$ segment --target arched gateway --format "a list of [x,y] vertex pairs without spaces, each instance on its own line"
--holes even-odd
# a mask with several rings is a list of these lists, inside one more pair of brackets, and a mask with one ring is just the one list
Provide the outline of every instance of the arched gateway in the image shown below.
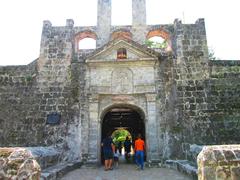
[[141,133],[144,137],[145,135],[145,114],[143,110],[139,107],[131,104],[124,104],[119,103],[121,104],[115,104],[109,107],[102,111],[101,116],[101,126],[102,136],[105,137],[105,136],[108,132],[112,132],[117,128],[125,128],[134,136],[138,134],[136,133]]
[[[115,104],[111,106],[102,111],[101,116],[101,140],[102,140],[106,137],[108,133],[112,133],[117,130],[123,129],[128,131],[130,134],[133,140],[136,138],[139,133],[143,136],[143,139],[145,139],[145,114],[141,108],[134,105],[128,104]],[[102,152],[101,154],[101,159],[102,157]]]
[[138,133],[142,134],[146,142],[146,150],[147,160],[155,160],[160,158],[159,154],[158,135],[158,131],[156,117],[156,104],[154,100],[156,95],[144,95],[98,95],[91,99],[89,106],[90,112],[89,116],[90,122],[88,126],[88,139],[84,139],[85,143],[87,141],[89,142],[87,151],[89,158],[89,160],[94,161],[101,162],[101,140],[105,137],[107,133],[112,132],[118,128],[124,128],[129,131],[134,139]]
[[[116,128],[125,127],[131,134],[134,138],[139,132],[143,135],[147,144],[146,155],[147,153],[147,160],[155,160],[160,159],[159,136],[159,123],[156,117],[158,113],[157,111],[156,88],[156,78],[157,70],[156,66],[159,66],[158,57],[142,49],[140,51],[136,44],[120,39],[119,39],[105,46],[102,51],[100,51],[94,54],[86,60],[87,66],[86,76],[87,90],[89,92],[88,101],[89,113],[88,122],[83,122],[85,127],[82,133],[82,137],[85,137],[84,141],[89,143],[83,145],[84,149],[84,154],[87,154],[88,160],[101,162],[101,140],[109,131],[113,132]],[[117,53],[119,48],[125,48],[127,56],[125,59],[118,59]]]

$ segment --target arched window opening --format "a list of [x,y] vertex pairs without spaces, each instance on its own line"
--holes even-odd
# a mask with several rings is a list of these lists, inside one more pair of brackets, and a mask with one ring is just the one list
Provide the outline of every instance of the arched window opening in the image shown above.
[[153,30],[149,31],[146,37],[146,39],[147,39],[145,43],[147,47],[151,48],[158,49],[166,51],[172,51],[171,44],[171,40],[170,36],[168,32],[162,29],[155,29],[157,30]]
[[81,50],[88,49],[96,49],[96,41],[97,37],[96,33],[91,31],[92,30],[87,30],[80,32],[75,35],[75,50],[77,51],[83,49]]
[[117,59],[126,59],[127,57],[127,52],[125,48],[121,48],[117,50]]
[[78,48],[79,49],[96,49],[96,40],[92,38],[83,38],[83,39],[79,41]]
[[146,45],[150,48],[165,49],[166,49],[168,45],[167,40],[163,38],[158,36],[153,36],[155,37],[152,37],[146,40]]

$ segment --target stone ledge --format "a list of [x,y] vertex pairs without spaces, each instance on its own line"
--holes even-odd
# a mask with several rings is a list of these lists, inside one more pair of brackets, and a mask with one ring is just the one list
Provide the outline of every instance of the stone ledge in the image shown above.
[[61,153],[59,149],[52,147],[42,147],[38,146],[40,147],[26,147],[26,149],[28,149],[30,151],[41,167],[43,169],[47,168],[48,167],[53,166],[60,162]]
[[210,62],[209,60],[209,65],[214,66],[212,65],[219,66],[226,66],[224,67],[231,66],[236,66],[240,65],[240,60],[211,60]]
[[171,168],[188,175],[193,179],[197,179],[197,167],[193,166],[191,162],[187,160],[166,160],[165,162],[165,166],[169,168]]
[[[162,160],[158,159],[153,159],[145,162],[145,166],[150,168],[153,167],[157,167],[158,168],[163,167]],[[133,158],[133,163],[135,163],[135,161]]]
[[81,167],[82,166],[82,162],[80,161],[73,161],[75,162],[71,162],[59,164],[55,166],[53,166],[43,170],[41,176],[40,180],[55,180],[60,178],[64,175],[71,171]]

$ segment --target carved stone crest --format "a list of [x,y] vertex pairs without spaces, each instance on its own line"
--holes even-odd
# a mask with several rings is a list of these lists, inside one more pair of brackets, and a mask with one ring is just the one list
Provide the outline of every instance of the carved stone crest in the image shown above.
[[119,93],[124,94],[128,94],[133,92],[133,74],[131,70],[127,68],[117,68],[119,69],[115,69],[112,73],[112,87],[111,85],[112,93],[114,94]]

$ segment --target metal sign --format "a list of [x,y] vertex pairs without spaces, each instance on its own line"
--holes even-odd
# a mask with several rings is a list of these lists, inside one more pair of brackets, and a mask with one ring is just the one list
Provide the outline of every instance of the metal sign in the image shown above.
[[47,120],[46,124],[54,124],[52,125],[56,124],[59,124],[60,123],[61,115],[58,113],[52,113],[47,115]]

